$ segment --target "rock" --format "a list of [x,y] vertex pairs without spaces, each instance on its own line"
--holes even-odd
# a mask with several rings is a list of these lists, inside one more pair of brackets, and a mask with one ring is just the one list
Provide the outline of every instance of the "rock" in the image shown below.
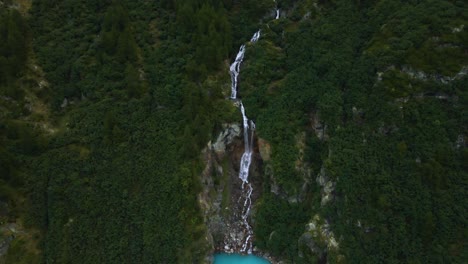
[[273,170],[270,163],[265,168],[265,173],[269,176],[270,180],[270,192],[281,198],[286,198],[287,196],[281,189],[274,175]]
[[330,181],[326,183],[323,189],[324,194],[322,197],[322,199],[321,204],[324,205],[333,199],[333,194],[332,194],[335,188],[335,183]]
[[321,122],[323,121],[321,121],[318,113],[311,113],[310,120],[312,128],[314,131],[317,137],[321,140],[328,140],[329,137],[327,133],[326,134],[327,128],[328,127]]
[[208,227],[211,232],[213,242],[214,241],[222,241],[224,236],[224,233],[226,229],[226,224],[224,223],[224,219],[219,215],[215,215],[213,216],[207,220],[208,224]]
[[301,257],[306,259],[312,256],[318,257],[321,261],[321,262],[325,263],[328,255],[332,252],[337,253],[339,248],[339,244],[334,236],[334,234],[331,230],[328,222],[320,217],[317,213],[305,227],[306,232],[302,234],[298,241],[299,249],[299,254]]
[[263,161],[269,161],[271,158],[271,147],[270,143],[266,140],[261,138],[258,138],[258,144],[260,155]]
[[272,231],[269,236],[269,241],[271,241],[276,234],[277,236],[277,232],[276,231]]
[[0,241],[0,256],[2,256],[6,254],[11,243],[14,239],[14,235],[11,235],[5,238]]
[[317,228],[316,223],[314,222],[310,222],[312,223],[308,223],[306,226],[307,230],[311,231],[315,231]]
[[41,89],[48,86],[48,84],[45,80],[41,80],[38,84],[40,89]]
[[68,106],[68,99],[66,98],[65,97],[61,105],[61,108],[64,108]]
[[226,150],[226,146],[232,143],[234,139],[235,138],[240,136],[241,130],[239,124],[223,124],[223,130],[219,135],[216,141],[212,146],[214,151],[215,151],[218,156],[223,156]]
[[[220,252],[230,253],[242,251],[247,233],[245,226],[240,222],[243,207],[239,205],[239,198],[242,192],[242,182],[238,177],[238,168],[244,145],[241,136],[242,130],[240,124],[224,124],[221,131],[213,142],[208,142],[206,146],[202,151],[203,159],[205,166],[200,175],[201,190],[198,196],[198,203],[202,212],[204,222],[207,227],[206,236],[211,238],[207,242],[212,249],[211,253]],[[255,173],[256,163],[261,159],[257,156],[252,161],[252,173]],[[251,197],[254,204],[258,194],[254,192]],[[252,184],[256,184],[253,176]]]
[[456,143],[455,145],[456,149],[464,148],[466,144],[465,141],[465,137],[463,136],[465,135],[459,134],[457,138]]
[[468,74],[468,66],[464,66],[460,71],[453,76],[445,76],[438,74],[429,74],[419,70],[413,68],[407,65],[406,65],[401,68],[401,72],[402,72],[410,76],[411,78],[416,79],[423,81],[433,80],[439,82],[443,84],[447,84],[455,80],[463,78],[464,76]]
[[319,257],[320,258],[322,258],[325,252],[322,248],[317,245],[311,233],[309,232],[305,232],[307,233],[302,234],[298,241],[299,249],[299,255],[302,259],[306,255],[310,255],[310,253]]
[[332,200],[333,200],[334,196],[333,194],[336,185],[335,182],[331,181],[326,174],[325,170],[322,166],[321,170],[316,179],[317,183],[322,187],[322,196],[321,205],[323,206],[325,205]]
[[462,31],[463,31],[464,27],[464,24],[463,24],[458,27],[456,27],[452,28],[452,33],[458,33]]
[[338,244],[339,245],[334,236],[331,236],[329,239],[329,245],[327,245],[331,248],[338,248]]

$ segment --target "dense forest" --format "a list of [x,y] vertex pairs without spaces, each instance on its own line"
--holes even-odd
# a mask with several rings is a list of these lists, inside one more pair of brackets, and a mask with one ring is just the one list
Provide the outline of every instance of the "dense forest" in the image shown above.
[[[367,2],[336,1],[317,11],[312,20],[301,19],[305,6],[296,6],[289,20],[283,19],[265,29],[265,41],[248,54],[252,61],[244,70],[252,75],[245,81],[250,93],[245,104],[255,111],[259,136],[270,140],[274,151],[271,163],[277,181],[289,194],[299,193],[303,176],[293,167],[300,154],[295,142],[301,132],[306,133],[304,160],[317,175],[322,168],[336,184],[334,201],[327,206],[313,205],[314,198],[304,200],[304,205],[287,205],[267,195],[259,213],[266,222],[258,231],[257,242],[269,250],[296,259],[296,241],[306,220],[317,211],[327,219],[341,242],[339,253],[350,263],[460,263],[466,261],[466,205],[461,201],[466,200],[466,175],[467,154],[464,141],[466,133],[466,92],[467,32],[455,29],[466,23],[466,4],[454,1],[417,1],[409,2],[387,1]],[[312,130],[311,120],[318,117],[326,135],[320,138]],[[337,255],[329,254],[329,263],[341,262]],[[276,241],[269,236],[273,230],[280,232]],[[271,225],[272,218],[277,219],[276,226]],[[304,210],[309,210],[308,216],[304,216]]]
[[[249,115],[257,124],[256,137],[271,145],[271,158],[260,165],[262,190],[255,205],[253,226],[256,248],[286,263],[467,263],[467,176],[468,152],[465,141],[467,133],[468,7],[464,1],[434,0],[407,1],[391,0],[364,1],[348,0],[187,0],[183,1],[77,0],[0,0],[0,200],[0,263],[204,263],[213,252],[207,237],[208,229],[197,196],[203,188],[199,178],[205,163],[201,154],[208,142],[215,139],[226,123],[240,123],[242,118],[237,109],[227,98],[230,93],[229,65],[238,49],[259,27],[263,35],[255,45],[248,44],[240,82],[240,93]],[[315,218],[333,232],[337,247],[309,231]],[[319,178],[334,186],[324,202],[324,186]],[[313,243],[301,243],[308,231],[315,238]],[[280,19],[273,19],[275,7],[280,9]]]

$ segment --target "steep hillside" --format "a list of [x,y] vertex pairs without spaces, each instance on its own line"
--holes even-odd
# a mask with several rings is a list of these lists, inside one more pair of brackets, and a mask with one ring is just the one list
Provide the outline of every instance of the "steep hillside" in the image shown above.
[[459,1],[422,1],[414,2],[386,1],[338,1],[316,2],[298,1],[293,4],[284,3],[282,19],[276,20],[263,28],[263,40],[247,51],[243,83],[244,103],[256,120],[258,136],[272,149],[271,160],[267,161],[265,175],[268,190],[259,203],[255,229],[258,246],[295,263],[309,263],[313,261],[336,263],[460,263],[466,260],[466,205],[462,202],[466,197],[466,108],[467,60],[466,5]]
[[[244,148],[240,102],[256,125],[250,173],[252,208],[246,219],[253,228],[253,251],[279,263],[467,263],[466,246],[467,125],[467,5],[462,1],[435,0],[403,1],[240,0],[236,1],[195,0],[178,1],[82,0],[0,1],[0,198],[0,263],[210,263],[213,252],[240,251],[246,233],[237,216],[245,214],[240,197],[245,182],[239,180],[239,165]],[[229,68],[242,44],[246,46],[236,99],[229,98],[231,91]],[[255,32],[262,33],[254,45],[250,39]]]

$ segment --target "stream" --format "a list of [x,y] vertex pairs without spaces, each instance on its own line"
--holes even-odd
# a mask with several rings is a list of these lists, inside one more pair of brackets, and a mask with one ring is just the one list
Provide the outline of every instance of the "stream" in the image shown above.
[[[247,44],[241,45],[234,61],[229,68],[229,73],[231,76],[231,94],[230,98],[235,101],[235,104],[239,107],[242,114],[242,118],[244,131],[244,152],[241,159],[239,171],[239,179],[242,180],[242,189],[238,202],[242,207],[242,212],[239,219],[240,220],[245,231],[242,238],[242,246],[239,253],[246,253],[250,256],[244,257],[237,254],[217,254],[215,257],[215,263],[219,264],[240,263],[270,263],[266,260],[258,257],[252,256],[253,244],[253,231],[249,221],[250,211],[252,204],[252,197],[253,187],[249,180],[249,171],[252,160],[253,145],[255,129],[255,123],[247,117],[246,110],[241,100],[237,98],[240,69],[243,62]],[[256,43],[260,39],[261,33],[260,29],[256,32],[255,32],[249,42],[252,44]],[[275,19],[279,19],[280,15],[280,11],[276,7],[275,14]]]

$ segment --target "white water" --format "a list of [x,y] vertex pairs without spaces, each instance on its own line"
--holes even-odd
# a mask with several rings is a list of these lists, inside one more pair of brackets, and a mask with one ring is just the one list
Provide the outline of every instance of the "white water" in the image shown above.
[[276,14],[275,19],[279,19],[280,15],[280,11],[277,6],[276,0],[273,0],[274,3],[275,1],[276,7],[276,11],[275,9]]
[[231,85],[231,98],[236,100],[237,96],[237,90],[238,78],[240,70],[240,66],[243,60],[245,51],[245,45],[241,45],[241,46],[234,62],[230,65]]
[[[241,101],[240,107],[243,118],[244,138],[244,152],[242,156],[240,166],[239,177],[243,182],[244,183],[248,183],[248,179],[249,169],[251,163],[251,159],[253,139],[253,134],[255,129],[255,125],[252,120],[250,122],[251,124],[249,128],[249,121],[245,113],[245,110],[243,105]],[[252,134],[252,136],[249,140],[249,138],[248,134],[250,128],[250,130]]]
[[255,43],[253,42],[257,42],[260,37],[260,30],[258,30],[252,37],[250,41],[250,42]]
[[[249,216],[252,203],[251,198],[253,188],[248,179],[253,147],[253,138],[255,130],[255,123],[247,117],[242,101],[240,101],[240,108],[243,120],[244,138],[244,152],[241,159],[239,171],[239,177],[242,181],[242,193],[239,200],[244,199],[241,218],[242,218],[242,223],[246,231],[245,237],[241,251],[250,254],[252,253],[252,245],[253,231],[248,221]],[[246,47],[244,43],[240,48],[235,60],[230,66],[231,84],[231,99],[237,99],[238,78],[240,71],[240,67],[244,57]],[[260,37],[261,32],[259,29],[251,38],[250,42],[254,43],[258,41]],[[250,132],[250,138],[249,135],[249,130]]]

